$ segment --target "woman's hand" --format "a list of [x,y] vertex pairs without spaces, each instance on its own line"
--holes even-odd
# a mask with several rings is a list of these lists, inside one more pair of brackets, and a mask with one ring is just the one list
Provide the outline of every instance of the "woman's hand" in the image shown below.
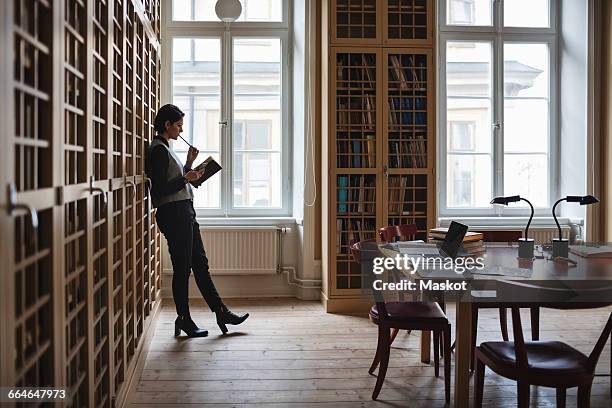
[[185,179],[189,182],[192,182],[198,180],[203,175],[204,171],[204,169],[203,169],[199,171],[195,170],[191,170],[184,175]]
[[190,146],[190,147],[187,154],[187,159],[186,159],[188,167],[191,167],[191,165],[197,157],[199,153],[199,150],[193,146]]

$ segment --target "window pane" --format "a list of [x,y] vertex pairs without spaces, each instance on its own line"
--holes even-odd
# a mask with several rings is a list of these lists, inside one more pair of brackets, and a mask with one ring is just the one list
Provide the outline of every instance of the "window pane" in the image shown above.
[[447,0],[447,24],[452,25],[488,26],[492,26],[492,0]]
[[474,97],[491,97],[492,69],[491,71],[492,49],[491,43],[487,42],[462,42],[454,41],[447,43],[447,65],[446,69],[447,95],[451,96]]
[[192,12],[192,0],[173,0],[173,20],[180,21],[191,20]]
[[[192,39],[178,38],[173,40],[173,103],[185,112],[183,131],[182,136],[199,149],[200,153],[194,165],[198,164],[209,156],[213,156],[221,165],[219,127],[218,123],[220,119],[220,38]],[[201,186],[195,190],[194,206],[202,208],[220,208],[220,172]],[[184,163],[188,147],[186,143],[179,139],[172,146]]]
[[549,92],[549,50],[547,44],[528,44],[506,43],[504,46],[504,93],[506,97],[539,97],[548,98]]
[[504,3],[504,25],[507,27],[549,27],[549,11],[550,7],[549,0],[506,0]]
[[549,132],[548,125],[549,108],[547,100],[529,99],[506,99],[504,106],[504,149],[506,153],[515,152],[527,153],[528,152],[533,152],[548,153],[548,136]]
[[279,38],[235,38],[233,44],[233,77],[234,83],[233,110],[233,194],[235,207],[254,207],[277,208],[282,207],[281,158],[282,135],[281,94],[281,43]]
[[548,156],[540,154],[506,154],[504,158],[504,195],[520,195],[529,199],[535,207],[548,207],[548,187],[549,183],[548,166]]
[[504,47],[504,182],[505,194],[518,194],[529,198],[534,205],[544,207],[548,205],[548,168],[550,111],[549,100],[549,50],[547,44],[524,44],[506,43]]
[[[173,0],[173,20],[178,21],[201,21],[218,22],[220,21],[215,12],[215,5],[218,0]],[[248,22],[278,22],[282,21],[282,0],[241,0],[242,8],[242,12],[237,21]]]
[[447,105],[447,150],[448,154],[447,171],[447,207],[486,207],[491,199],[492,155],[492,51],[490,42],[447,42]]
[[491,155],[455,155],[451,154],[448,156],[447,175],[447,207],[455,208],[468,207],[488,207],[492,195],[491,172]]

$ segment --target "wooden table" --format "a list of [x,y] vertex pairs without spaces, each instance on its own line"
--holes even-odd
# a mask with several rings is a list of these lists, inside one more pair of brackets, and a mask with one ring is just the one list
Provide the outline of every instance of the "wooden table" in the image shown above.
[[[544,259],[536,259],[532,261],[518,260],[517,255],[518,247],[513,244],[489,244],[484,255],[485,265],[481,275],[474,274],[469,278],[454,272],[444,273],[417,270],[410,274],[411,279],[441,281],[448,279],[452,281],[467,281],[469,288],[465,293],[456,293],[455,356],[455,390],[454,399],[455,407],[469,407],[469,396],[470,366],[472,322],[472,303],[481,300],[472,296],[472,288],[483,286],[494,290],[496,283],[502,280],[515,280],[544,281],[548,284],[556,284],[574,289],[579,297],[580,288],[592,287],[603,281],[612,281],[612,259],[587,259],[570,253],[569,258],[577,262],[575,266],[566,263],[549,260],[550,254],[544,253]],[[421,337],[421,360],[429,363],[430,343],[430,333],[424,333]],[[380,245],[381,252],[388,257],[395,257],[399,251]],[[512,303],[509,299],[499,299],[495,302],[502,302]],[[537,299],[533,299],[533,306],[540,304]]]

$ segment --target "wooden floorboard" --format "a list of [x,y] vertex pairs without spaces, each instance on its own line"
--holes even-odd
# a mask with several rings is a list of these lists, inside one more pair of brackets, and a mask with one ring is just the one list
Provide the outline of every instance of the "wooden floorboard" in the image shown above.
[[[230,327],[229,335],[222,336],[214,321],[214,316],[202,302],[192,302],[192,316],[199,325],[208,329],[211,334],[205,339],[173,338],[174,306],[170,303],[164,304],[146,359],[137,390],[129,399],[134,407],[154,406],[158,408],[183,406],[264,407],[404,407],[429,408],[445,406],[443,380],[435,377],[433,367],[419,361],[419,333],[400,333],[393,347],[387,377],[378,401],[370,400],[376,377],[367,374],[376,348],[377,328],[364,317],[325,314],[320,303],[286,299],[267,300],[233,301],[230,305],[235,311],[247,311],[252,315],[242,326]],[[541,338],[560,339],[589,354],[608,315],[609,310],[573,311],[559,311],[543,309],[541,313]],[[516,407],[516,388],[513,382],[487,371],[485,385],[484,407]],[[478,342],[501,339],[497,310],[480,310]],[[609,377],[596,377],[592,392],[591,407],[612,407],[609,389]],[[532,407],[555,407],[555,389],[532,387]],[[606,347],[597,370],[601,374],[609,373],[610,349]],[[576,406],[576,389],[568,390],[567,407]],[[525,337],[529,338],[529,313],[524,313]],[[449,306],[449,319],[454,320],[454,309]]]

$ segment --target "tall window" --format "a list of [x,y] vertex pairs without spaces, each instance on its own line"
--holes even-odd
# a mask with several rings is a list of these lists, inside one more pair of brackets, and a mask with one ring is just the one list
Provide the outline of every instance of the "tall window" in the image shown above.
[[[447,2],[440,19],[440,43],[444,72],[440,80],[440,117],[447,125],[440,128],[441,186],[440,214],[444,216],[461,215],[491,215],[496,212],[489,204],[492,197],[500,195],[519,195],[529,198],[537,208],[547,208],[556,185],[553,176],[555,143],[557,127],[554,102],[556,90],[555,79],[556,43],[555,4],[546,0],[438,0]],[[521,208],[505,212],[509,214],[525,211]]]
[[[289,106],[288,40],[287,2],[283,0],[242,0],[243,10],[240,18],[229,26],[229,30],[218,20],[214,12],[215,0],[174,0],[166,4],[166,23],[162,39],[168,51],[167,61],[171,68],[167,74],[166,100],[177,105],[185,112],[183,137],[200,150],[196,165],[210,155],[222,165],[223,171],[214,176],[195,191],[194,203],[200,215],[231,215],[242,216],[255,215],[280,216],[289,214],[289,173],[288,152]],[[185,160],[188,145],[179,139],[172,146],[181,159]]]

